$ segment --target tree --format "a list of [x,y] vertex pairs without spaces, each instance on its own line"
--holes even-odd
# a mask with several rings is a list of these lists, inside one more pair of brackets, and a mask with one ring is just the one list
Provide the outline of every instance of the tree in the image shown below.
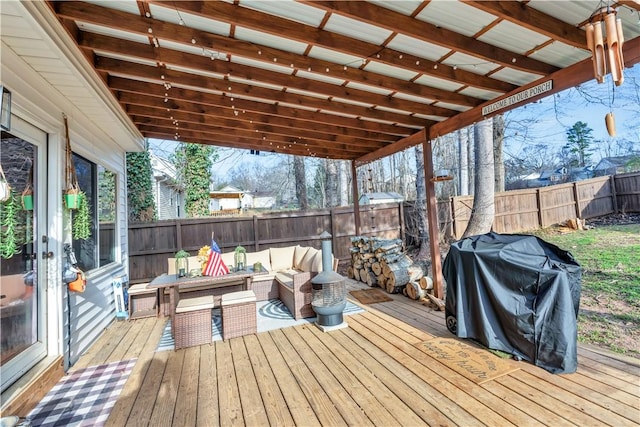
[[492,151],[493,146],[492,139],[493,135],[492,120],[488,119],[475,124],[474,127],[475,161],[475,182],[473,206],[471,216],[467,228],[462,237],[464,238],[475,235],[486,233],[490,231],[493,223],[495,213],[494,196],[494,159]]
[[327,159],[324,164],[326,171],[326,181],[325,183],[326,187],[325,192],[327,201],[326,207],[330,208],[338,206],[338,177],[337,160]]
[[294,156],[293,160],[295,183],[295,187],[296,197],[298,201],[299,209],[304,211],[309,209],[309,204],[307,196],[306,180],[305,165],[303,156]]
[[503,115],[500,114],[493,117],[493,141],[494,167],[495,175],[494,177],[495,191],[500,192],[505,190],[505,172],[503,152],[503,146],[505,130],[505,120]]
[[211,168],[213,163],[217,158],[216,149],[210,145],[187,143],[181,143],[178,147],[172,159],[178,173],[178,181],[182,183],[185,189],[185,211],[188,217],[195,217],[208,216],[209,214]]
[[579,121],[567,130],[566,134],[568,143],[565,146],[574,157],[570,160],[570,166],[585,167],[588,163],[590,155],[591,157],[590,148],[592,141],[593,143],[592,129],[588,127],[586,123]]
[[152,171],[149,151],[148,148],[142,152],[126,152],[127,186],[128,220],[134,222],[154,221],[157,218],[153,194],[152,175]]
[[428,230],[425,175],[424,162],[424,152],[422,144],[415,145],[416,177],[416,198],[415,203],[416,227],[418,234],[419,247],[418,258],[420,259],[429,257],[430,251],[428,241],[429,235]]

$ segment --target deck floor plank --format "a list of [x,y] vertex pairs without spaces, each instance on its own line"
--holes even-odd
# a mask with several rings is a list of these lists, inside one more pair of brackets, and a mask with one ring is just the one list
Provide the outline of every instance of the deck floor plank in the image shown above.
[[208,345],[200,346],[200,364],[199,379],[197,397],[197,413],[196,426],[210,426],[214,427],[220,425],[220,408],[218,394],[217,373],[216,375],[217,367],[215,345],[212,344]]
[[[113,350],[106,359],[104,363],[109,363],[127,359],[126,354],[139,354],[143,347],[146,341],[145,337],[141,335],[145,329],[145,321],[140,322],[127,322],[132,324],[128,331],[121,341]],[[147,318],[149,319],[139,319],[149,321],[154,319]]]
[[230,346],[229,341],[216,341],[214,344],[216,348],[216,359],[218,392],[220,411],[220,426],[245,426],[235,370],[233,363],[233,357]]
[[198,391],[200,378],[206,382],[206,378],[200,376],[201,349],[205,346],[197,346],[178,351],[185,352],[183,366],[179,384],[174,414],[173,415],[173,425],[185,427],[195,426],[197,417],[197,399],[193,398],[198,395]]
[[259,390],[255,375],[244,342],[242,338],[235,338],[229,340],[231,351],[233,355],[233,361],[238,387],[244,420],[246,425],[251,426],[262,426],[268,424],[268,417]]
[[314,326],[306,326],[291,328],[299,334],[300,341],[308,346],[309,350],[314,353],[319,360],[340,384],[340,388],[349,396],[353,399],[363,413],[373,425],[391,425],[397,422],[395,418],[391,413],[378,399],[364,383],[345,366],[347,359],[340,358],[336,355],[345,353],[341,347],[337,342],[330,340],[322,341],[318,339],[311,329],[318,329]]
[[259,342],[262,348],[273,373],[275,379],[293,419],[296,425],[320,426],[321,422],[316,415],[311,403],[307,398],[305,392],[295,377],[294,373],[289,368],[285,360],[286,355],[281,352],[271,336],[268,332],[257,334],[256,338]]
[[269,355],[265,353],[258,340],[256,335],[246,335],[244,339],[257,384],[268,419],[269,425],[278,426],[293,426],[295,424],[283,395],[277,384],[277,380],[268,362]]
[[[551,374],[539,368],[533,367],[539,372],[533,372],[528,368],[524,368],[522,373],[517,378],[542,393],[549,399],[557,400],[566,404],[570,405],[596,419],[605,425],[618,426],[625,426],[638,425],[640,418],[632,422],[633,417],[629,418],[620,415],[614,408],[608,407],[606,396],[589,389],[587,389],[559,376]],[[639,414],[636,408],[636,416]],[[602,399],[601,403],[598,402]]]
[[329,425],[333,426],[348,425],[344,419],[325,389],[320,383],[321,379],[316,378],[310,370],[308,365],[305,361],[298,353],[297,349],[290,343],[282,330],[276,330],[268,332],[284,357],[285,362],[314,410],[316,416],[322,425]]
[[[427,374],[424,364],[402,351],[402,344],[399,340],[392,345],[374,331],[366,327],[367,322],[361,315],[349,318],[349,325],[353,330],[363,336],[379,350],[379,360],[389,365],[398,376],[416,376],[416,390],[423,398],[437,403],[437,408],[457,425],[484,425],[473,412],[484,412],[474,399],[465,395],[468,401],[456,402],[453,398],[460,395],[461,391],[457,389],[456,385],[445,381],[440,377]],[[502,419],[501,425],[505,425],[506,420]],[[414,347],[407,343],[407,347]],[[492,414],[498,418],[497,414]]]
[[[331,360],[331,365],[342,365],[349,371],[349,375],[358,379],[364,389],[369,390],[380,406],[386,409],[388,414],[393,417],[390,421],[384,421],[378,422],[378,417],[374,420],[377,425],[392,425],[397,424],[405,426],[418,426],[426,422],[428,418],[422,419],[401,399],[392,390],[400,388],[390,382],[398,382],[398,378],[389,374],[385,368],[378,364],[375,369],[363,370],[362,366],[371,366],[371,356],[364,353],[352,342],[341,333],[332,333],[322,337],[323,332],[316,328],[310,328],[301,333],[302,337],[315,348],[320,348],[324,345],[323,355],[328,353],[327,358]],[[425,403],[422,399],[416,399],[415,404],[419,406]],[[338,373],[338,378],[342,375]]]
[[168,359],[154,405],[149,424],[155,427],[168,426],[172,425],[173,416],[175,412],[179,386],[180,385],[186,351],[168,351]]
[[[124,386],[120,396],[113,408],[106,423],[107,426],[140,425],[147,425],[150,415],[150,410],[148,414],[136,412],[133,418],[129,421],[130,415],[134,410],[134,405],[141,393],[149,393],[153,392],[153,388],[146,376],[156,355],[155,350],[161,337],[164,326],[164,322],[157,319],[139,319],[144,321],[144,330],[146,334],[141,334],[141,338],[148,337],[143,342],[143,346],[138,354],[132,353],[126,353],[124,361],[133,358],[137,358],[136,362]],[[144,397],[140,397],[140,401],[150,402],[149,408],[151,408],[155,400],[155,395],[149,395]]]
[[[458,407],[475,420],[492,419],[499,425],[514,425],[505,416],[505,412],[517,417],[523,415],[514,408],[510,408],[493,395],[472,382],[459,375],[455,375],[451,370],[430,356],[421,348],[402,341],[393,335],[380,333],[379,329],[373,329],[362,317],[358,319],[361,323],[356,327],[363,331],[368,331],[367,338],[394,358],[401,365],[405,366],[421,378],[433,388],[433,393],[442,395],[447,397],[447,401],[452,402],[452,411],[458,416],[453,408]],[[469,424],[467,420],[455,421],[461,425]]]
[[[640,360],[608,352],[604,349],[578,344],[578,370],[575,374],[554,375],[527,362],[516,363],[519,369],[479,385],[430,356],[422,343],[434,337],[454,337],[446,328],[443,313],[400,295],[391,295],[392,301],[362,305],[367,312],[345,316],[348,328],[325,333],[311,324],[256,334],[181,350],[156,352],[167,318],[145,318],[127,322],[113,322],[72,369],[136,358],[136,363],[107,421],[106,426],[142,426],[173,425],[178,427],[250,425],[305,426],[334,425],[371,425],[552,426],[640,426]],[[347,289],[368,289],[365,284],[347,280]]]

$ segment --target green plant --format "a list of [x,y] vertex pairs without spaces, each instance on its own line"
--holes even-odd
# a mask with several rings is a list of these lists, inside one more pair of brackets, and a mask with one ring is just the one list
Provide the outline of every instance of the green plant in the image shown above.
[[175,254],[175,258],[186,258],[190,256],[190,254],[184,250],[180,250]]
[[148,150],[143,152],[129,152],[126,154],[127,172],[127,197],[129,217],[129,221],[136,222],[154,221],[156,218],[156,213],[152,187],[152,171],[150,157]]
[[2,232],[0,235],[0,256],[5,259],[8,259],[20,252],[19,245],[18,231],[17,227],[18,221],[18,215],[19,207],[13,190],[9,190],[8,198],[0,204],[0,224],[2,228]]
[[210,194],[209,190],[212,164],[216,160],[218,156],[214,147],[201,144],[182,143],[177,149],[174,158],[172,159],[178,173],[178,181],[183,184],[185,191],[185,211],[189,217],[209,216],[209,208]]
[[91,235],[91,218],[87,198],[84,192],[79,192],[80,203],[79,208],[73,216],[72,223],[73,238],[76,239],[87,240]]

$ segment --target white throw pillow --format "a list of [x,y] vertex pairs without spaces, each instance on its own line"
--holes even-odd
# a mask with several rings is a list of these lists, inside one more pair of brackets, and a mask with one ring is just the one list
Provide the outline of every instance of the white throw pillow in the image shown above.
[[289,247],[275,248],[270,248],[270,252],[271,266],[273,270],[278,271],[282,270],[289,269],[293,266],[293,262],[295,247],[290,245]]
[[300,263],[300,265],[299,269],[304,272],[310,272],[313,264],[313,260],[316,254],[320,252],[317,249],[310,247],[302,259]]
[[298,244],[295,248],[293,260],[293,268],[301,270],[300,269],[301,263],[303,258],[307,252],[309,248],[310,247],[303,247],[299,245]]
[[321,272],[322,270],[322,251],[318,250],[312,261],[311,269],[308,271],[315,272]]
[[271,271],[272,269],[270,258],[270,250],[268,249],[263,250],[263,251],[247,253],[247,265],[252,267],[254,263],[259,261],[266,270]]

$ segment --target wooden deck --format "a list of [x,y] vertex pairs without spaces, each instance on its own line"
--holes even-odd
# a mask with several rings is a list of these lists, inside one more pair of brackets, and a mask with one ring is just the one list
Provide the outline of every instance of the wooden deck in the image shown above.
[[[176,351],[155,352],[166,319],[149,318],[114,323],[73,369],[133,358],[138,360],[108,421],[109,426],[183,426],[344,425],[415,426],[419,425],[552,426],[636,426],[640,424],[640,361],[611,354],[595,348],[579,346],[579,372],[568,375],[553,375],[526,362],[513,362],[519,370],[481,384],[471,381],[428,355],[419,344],[436,336],[453,337],[445,328],[443,315],[403,296],[395,296],[393,301],[366,306],[366,313],[344,316],[350,327],[322,334],[314,325],[298,326]],[[351,281],[349,286],[359,289],[360,285]]]

